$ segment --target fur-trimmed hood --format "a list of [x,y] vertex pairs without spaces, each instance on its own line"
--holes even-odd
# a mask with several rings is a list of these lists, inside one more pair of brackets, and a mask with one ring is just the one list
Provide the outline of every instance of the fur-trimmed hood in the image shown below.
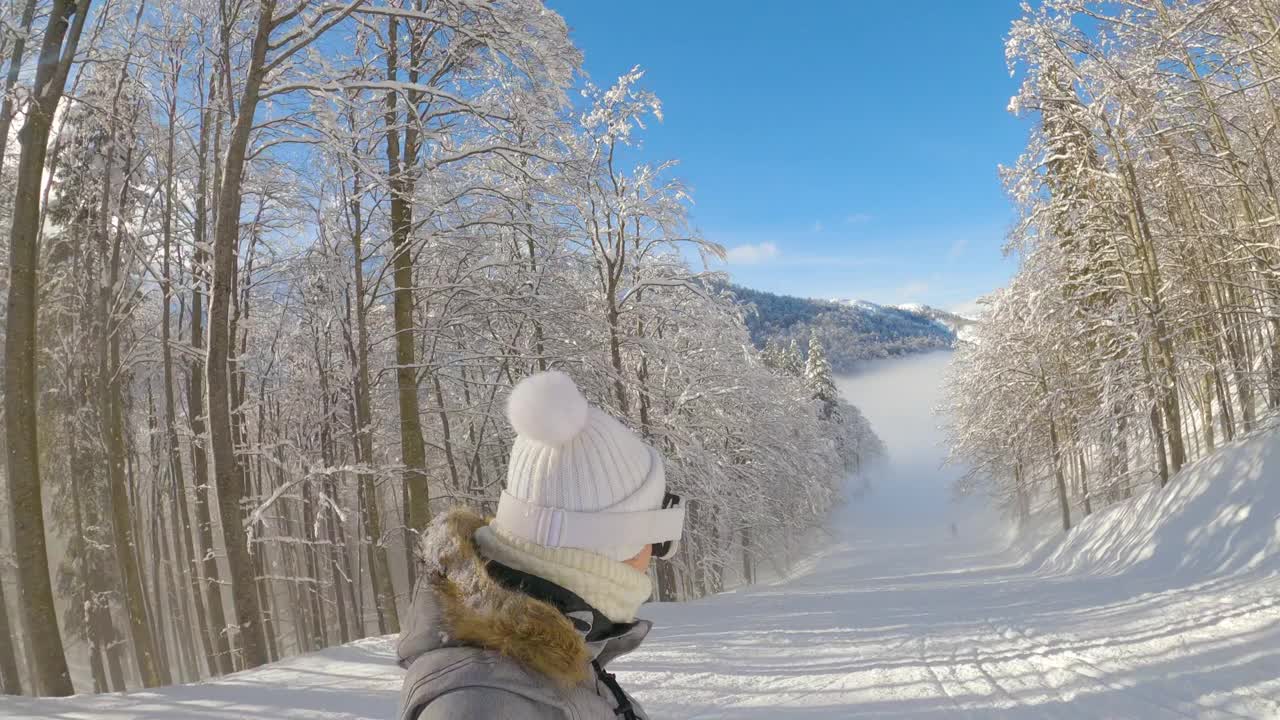
[[418,578],[412,610],[403,628],[398,648],[401,664],[407,666],[417,657],[441,648],[468,647],[491,651],[549,679],[555,687],[566,688],[586,682],[592,675],[591,661],[598,660],[601,664],[638,646],[651,627],[647,621],[619,627],[616,633],[588,642],[600,633],[592,633],[590,621],[583,622],[575,611],[573,620],[553,605],[504,586],[491,575],[473,540],[474,533],[487,522],[469,511],[457,509],[435,517],[419,546]]

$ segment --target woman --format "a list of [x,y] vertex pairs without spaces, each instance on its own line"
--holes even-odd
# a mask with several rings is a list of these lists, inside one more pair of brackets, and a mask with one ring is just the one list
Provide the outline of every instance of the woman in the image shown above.
[[401,720],[467,720],[471,718],[640,720],[647,716],[604,667],[613,659],[638,647],[652,625],[634,616],[652,590],[647,570],[652,556],[670,557],[681,535],[684,516],[677,497],[666,492],[662,457],[611,416],[588,404],[567,374],[546,371],[523,380],[512,392],[506,413],[517,434],[511,453],[506,486],[492,522],[460,508],[435,518],[422,540],[414,605],[399,641],[399,660],[407,670],[401,698]]

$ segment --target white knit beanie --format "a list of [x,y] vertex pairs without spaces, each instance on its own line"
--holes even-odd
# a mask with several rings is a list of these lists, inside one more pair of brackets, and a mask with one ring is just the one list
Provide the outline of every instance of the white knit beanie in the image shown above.
[[662,510],[666,486],[661,456],[613,417],[587,403],[571,379],[562,372],[552,371],[529,376],[515,387],[508,402],[507,415],[517,434],[510,454],[506,487],[493,523],[475,534],[483,555],[547,579],[578,594],[615,621],[629,621],[650,592],[649,576],[621,562],[639,554],[647,543],[678,539],[684,511]]

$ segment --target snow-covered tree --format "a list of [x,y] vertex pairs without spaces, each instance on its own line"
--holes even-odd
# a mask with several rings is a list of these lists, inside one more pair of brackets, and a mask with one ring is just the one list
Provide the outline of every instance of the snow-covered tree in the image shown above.
[[771,338],[766,341],[761,353],[761,360],[764,366],[772,370],[780,370],[783,365],[785,352],[776,339]]
[[[662,107],[636,68],[603,89],[585,83],[564,20],[535,0],[407,0],[101,3],[53,2],[66,19],[95,28],[92,52],[62,52],[65,63],[39,67],[2,43],[24,20],[6,15],[0,46],[19,73],[7,98],[33,102],[30,78],[67,71],[68,98],[50,101],[48,158],[0,165],[0,185],[35,203],[5,208],[0,221],[33,263],[11,263],[9,288],[39,319],[31,384],[5,398],[39,397],[39,412],[25,405],[4,415],[11,462],[4,481],[19,503],[0,505],[4,518],[56,517],[47,530],[23,526],[16,549],[17,577],[31,607],[0,636],[0,681],[46,692],[72,691],[56,660],[82,652],[97,691],[198,679],[397,629],[415,583],[412,547],[429,514],[458,503],[491,512],[501,490],[511,435],[503,410],[508,390],[525,375],[555,367],[571,373],[594,402],[638,429],[666,458],[669,484],[690,502],[685,550],[655,571],[661,599],[694,597],[752,579],[759,564],[786,564],[799,532],[820,525],[849,473],[879,446],[862,417],[842,404],[839,424],[815,414],[799,345],[763,358],[752,345],[739,303],[704,261],[723,252],[691,228],[689,194],[670,163],[649,160],[639,140]],[[10,672],[8,635],[43,659],[30,671]],[[57,569],[56,592],[25,592],[46,559]],[[8,339],[22,344],[29,327],[8,317]],[[32,31],[33,47],[59,37]]]
[[966,487],[984,486],[1021,517],[1044,495],[1053,500],[1067,528],[1075,518],[1128,496],[1148,482],[1163,487],[1192,459],[1253,428],[1262,412],[1280,407],[1280,261],[1274,217],[1280,209],[1270,179],[1276,155],[1276,58],[1260,51],[1274,32],[1273,9],[1261,2],[1116,5],[1086,0],[1054,0],[1026,8],[1011,30],[1006,54],[1023,83],[1010,108],[1034,120],[1026,152],[1003,176],[1021,219],[1009,236],[1009,249],[1020,257],[1020,270],[1009,288],[993,297],[974,345],[961,350],[952,382],[953,453],[973,466]]
[[830,419],[835,412],[839,401],[839,395],[832,377],[831,369],[826,359],[823,347],[815,331],[810,336],[804,375],[805,383],[810,392],[812,399],[820,403],[823,419]]
[[793,377],[803,379],[805,376],[805,356],[800,347],[798,340],[793,338],[783,352],[780,369],[786,374]]

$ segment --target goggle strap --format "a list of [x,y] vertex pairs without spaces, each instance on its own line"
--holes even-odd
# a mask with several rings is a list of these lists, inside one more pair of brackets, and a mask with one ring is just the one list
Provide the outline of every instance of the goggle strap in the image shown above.
[[566,547],[584,549],[612,546],[638,546],[677,540],[681,537],[685,518],[684,508],[679,506],[663,510],[615,512],[578,512],[537,505],[514,496],[504,491],[500,498],[494,522],[501,529],[531,542],[548,547]]

